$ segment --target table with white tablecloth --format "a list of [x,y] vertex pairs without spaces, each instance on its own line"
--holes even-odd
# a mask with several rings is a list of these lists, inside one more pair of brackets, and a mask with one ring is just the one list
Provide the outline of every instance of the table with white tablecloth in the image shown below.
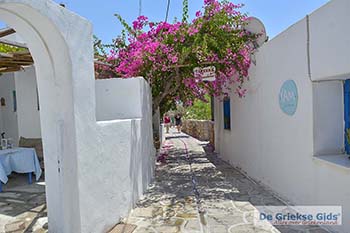
[[[8,177],[12,172],[21,173],[26,173],[30,174],[34,173],[38,182],[42,173],[38,157],[34,148],[14,148],[12,149],[0,150],[0,187],[2,183],[6,184],[8,181]],[[0,189],[1,191],[1,186]]]

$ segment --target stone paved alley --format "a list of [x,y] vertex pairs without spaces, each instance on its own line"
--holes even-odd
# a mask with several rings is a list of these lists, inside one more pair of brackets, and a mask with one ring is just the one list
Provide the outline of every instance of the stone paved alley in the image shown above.
[[[158,164],[156,168],[156,175],[155,180],[144,197],[130,214],[124,223],[136,225],[135,233],[162,233],[185,232],[195,233],[204,232],[219,233],[228,232],[232,233],[265,232],[283,232],[288,233],[307,232],[321,233],[329,231],[313,226],[282,226],[274,227],[268,224],[253,225],[253,214],[254,206],[265,205],[286,205],[282,201],[265,188],[252,180],[220,159],[214,153],[205,153],[201,142],[184,134],[173,133],[167,135],[167,139],[163,147],[168,153],[166,163]],[[187,159],[187,151],[189,155]]]
[[[166,162],[157,164],[155,179],[142,200],[138,202],[137,206],[130,214],[125,223],[132,224],[129,231],[121,229],[111,232],[136,233],[173,233],[177,232],[196,233],[202,232],[207,233],[240,233],[257,232],[261,233],[268,232],[299,233],[303,232],[316,233],[329,232],[318,227],[274,227],[269,224],[254,226],[252,218],[254,206],[265,205],[285,205],[269,191],[226,163],[219,159],[215,153],[205,153],[203,147],[204,143],[186,135],[173,133],[168,135],[163,149],[167,152]],[[5,226],[12,233],[27,233],[31,232],[40,233],[47,232],[47,215],[45,201],[45,188],[43,180],[32,185],[27,184],[26,176],[13,174],[11,180],[8,185],[4,186],[4,192],[0,194],[0,233],[5,232]]]
[[47,232],[47,215],[45,193],[45,184],[42,177],[39,181],[32,184],[28,184],[27,178],[26,174],[18,174],[12,173],[8,183],[4,187],[4,192],[0,193],[0,233],[43,233]]

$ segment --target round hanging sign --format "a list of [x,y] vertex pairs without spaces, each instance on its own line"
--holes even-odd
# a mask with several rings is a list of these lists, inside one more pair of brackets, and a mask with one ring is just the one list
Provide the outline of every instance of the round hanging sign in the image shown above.
[[279,104],[282,111],[287,114],[291,116],[295,114],[297,108],[298,100],[298,93],[296,83],[292,80],[288,80],[283,83],[283,84],[280,90],[279,97]]

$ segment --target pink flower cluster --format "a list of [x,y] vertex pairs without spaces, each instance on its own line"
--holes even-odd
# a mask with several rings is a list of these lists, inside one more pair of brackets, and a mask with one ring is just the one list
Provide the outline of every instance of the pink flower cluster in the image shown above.
[[144,16],[139,16],[133,23],[133,29],[136,30],[142,30],[143,27],[147,24],[148,20],[148,18]]
[[[180,85],[175,93],[170,97],[176,101],[180,100],[187,104],[191,104],[193,99],[197,98],[202,99],[204,95],[208,93],[217,96],[227,95],[232,89],[241,98],[247,93],[242,84],[248,80],[248,72],[251,62],[251,57],[252,50],[248,43],[252,36],[239,28],[237,24],[244,23],[245,15],[241,14],[238,9],[243,5],[237,5],[230,2],[214,0],[204,0],[204,12],[196,11],[196,18],[190,23],[177,22],[173,23],[161,22],[157,23],[149,22],[147,17],[143,16],[138,17],[132,24],[133,32],[129,32],[127,46],[111,51],[106,60],[116,65],[112,70],[119,76],[126,77],[145,76],[153,88],[161,88],[168,82],[173,82],[174,86]],[[216,67],[217,74],[214,82],[204,82],[202,77],[194,75],[193,68],[197,67],[212,66]],[[221,38],[223,31],[229,36],[236,38],[237,44],[227,47],[225,37]],[[179,74],[181,78],[181,83],[177,83]],[[213,37],[215,42],[210,42],[210,37]],[[222,18],[226,18],[227,22],[222,22]],[[142,31],[147,26],[148,30]],[[158,89],[153,93],[159,93]]]

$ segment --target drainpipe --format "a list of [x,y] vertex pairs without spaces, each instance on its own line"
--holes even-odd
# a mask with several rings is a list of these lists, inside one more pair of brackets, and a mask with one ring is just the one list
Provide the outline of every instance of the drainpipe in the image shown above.
[[309,15],[306,15],[307,37],[307,54],[308,76],[311,82],[313,81],[311,75],[311,66],[310,49],[310,19]]

